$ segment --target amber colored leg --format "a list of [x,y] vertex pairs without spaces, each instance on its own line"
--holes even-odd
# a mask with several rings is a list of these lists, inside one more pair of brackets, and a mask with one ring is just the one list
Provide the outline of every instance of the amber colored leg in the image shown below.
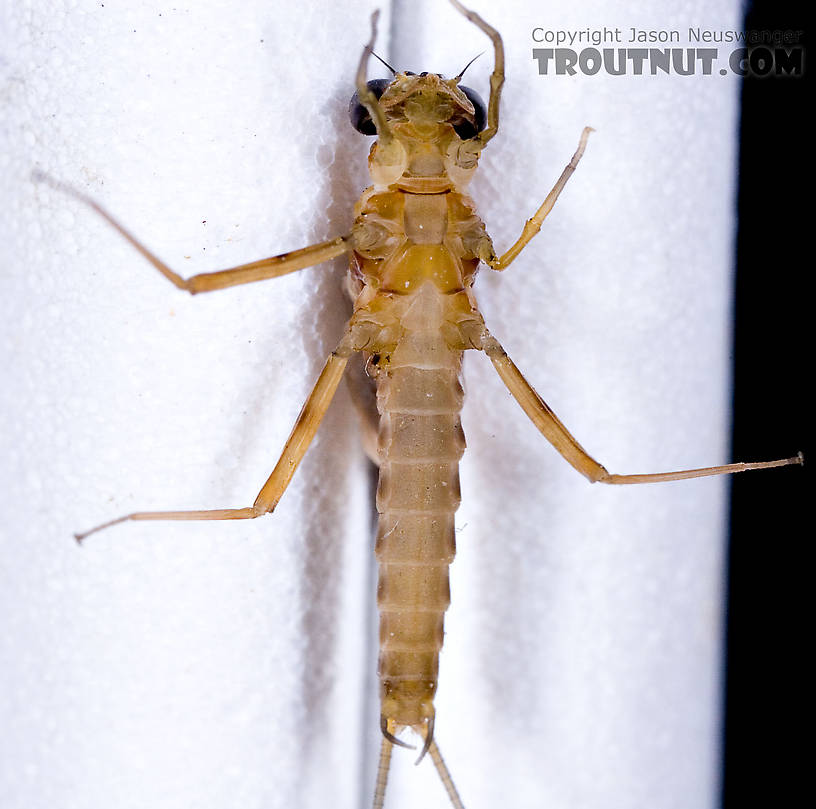
[[497,30],[484,21],[477,13],[466,8],[457,0],[450,0],[453,6],[471,22],[486,34],[491,40],[494,50],[494,68],[490,78],[490,94],[488,104],[486,128],[475,138],[482,147],[497,133],[499,124],[499,113],[501,93],[505,78],[505,67],[503,43],[500,35]]
[[619,475],[610,473],[584,450],[521,373],[494,338],[488,334],[483,343],[483,349],[491,360],[505,385],[537,428],[566,460],[578,471],[591,481],[609,484],[636,484],[661,482],[718,475],[802,463],[804,458],[801,453],[795,457],[766,462],[736,463],[711,467],[660,473]]
[[233,286],[277,277],[327,261],[351,250],[352,246],[350,237],[341,237],[294,251],[248,263],[224,270],[200,274],[187,279],[182,278],[150,251],[101,206],[88,196],[69,185],[56,180],[36,170],[31,176],[35,181],[42,182],[73,197],[91,208],[111,225],[145,258],[176,287],[194,294],[222,289]]
[[273,511],[291,480],[297,467],[304,456],[332,400],[352,351],[350,338],[347,334],[337,348],[330,356],[302,409],[272,473],[262,488],[252,506],[234,509],[180,511],[136,512],[102,524],[75,536],[80,542],[89,535],[108,527],[130,520],[218,520],[251,519]]
[[540,230],[543,222],[552,209],[558,197],[575,170],[585,150],[589,135],[594,131],[591,127],[585,127],[582,132],[577,150],[538,210],[525,224],[521,236],[501,257],[480,256],[492,269],[503,270],[515,259],[522,250]]
[[371,33],[369,41],[364,48],[359,62],[355,80],[358,99],[368,110],[375,125],[378,138],[378,148],[386,148],[393,143],[393,136],[386,116],[376,96],[367,84],[366,77],[368,58],[373,51],[377,33],[377,24],[379,17],[378,9],[371,14]]

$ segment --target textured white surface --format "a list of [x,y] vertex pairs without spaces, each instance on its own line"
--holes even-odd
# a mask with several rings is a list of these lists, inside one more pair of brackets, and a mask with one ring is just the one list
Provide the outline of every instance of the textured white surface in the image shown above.
[[[74,546],[70,532],[134,509],[240,506],[253,500],[343,323],[342,262],[266,283],[193,298],[174,290],[90,211],[27,178],[34,165],[78,186],[107,206],[184,276],[311,244],[347,230],[354,199],[365,184],[365,142],[346,125],[346,106],[373,2],[298,5],[250,1],[174,7],[153,3],[46,2],[5,10],[8,45],[0,68],[9,111],[3,131],[2,330],[3,491],[0,802],[4,808],[365,807],[370,799],[378,734],[370,614],[370,484],[347,394],[342,389],[315,444],[274,516],[249,523],[131,524]],[[482,357],[468,357],[463,502],[438,705],[437,737],[468,807],[703,808],[717,803],[724,483],[714,480],[621,489],[590,487],[544,444]],[[484,14],[504,34],[508,72],[500,134],[486,152],[472,192],[499,250],[512,241],[571,155],[583,125],[595,126],[586,156],[540,235],[506,274],[480,276],[477,292],[489,327],[581,443],[613,472],[645,472],[725,461],[737,82],[731,77],[542,77],[531,58],[531,29],[738,27],[738,3],[506,2]],[[488,44],[443,2],[405,2],[385,11],[377,51],[399,68],[455,72]],[[430,765],[397,751],[388,807],[447,805]],[[489,51],[469,69],[466,82],[486,95]]]

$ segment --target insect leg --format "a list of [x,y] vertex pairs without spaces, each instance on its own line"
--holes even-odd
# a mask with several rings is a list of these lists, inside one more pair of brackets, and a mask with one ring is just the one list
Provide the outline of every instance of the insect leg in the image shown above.
[[588,138],[593,129],[589,127],[584,127],[576,151],[543,203],[533,216],[525,224],[521,236],[501,257],[494,257],[485,259],[491,268],[497,270],[504,270],[540,230],[542,223],[553,207],[557,199],[567,182],[574,172],[585,150]]
[[351,250],[352,246],[350,237],[340,237],[301,249],[223,270],[196,275],[185,280],[151,252],[101,206],[91,198],[71,186],[53,179],[41,172],[34,172],[32,176],[35,181],[44,182],[53,188],[68,194],[91,208],[114,228],[145,258],[176,287],[194,294],[221,289],[250,282],[274,278],[327,261]]
[[375,125],[378,138],[378,148],[387,148],[391,146],[401,148],[394,141],[392,133],[385,114],[376,96],[368,86],[366,80],[366,74],[368,58],[372,52],[376,39],[379,10],[375,10],[371,16],[371,34],[370,39],[363,50],[355,79],[356,83],[358,99],[367,109]]
[[475,138],[482,147],[497,133],[499,124],[499,112],[501,92],[505,80],[503,43],[499,32],[488,24],[476,13],[466,8],[457,0],[451,0],[452,5],[472,23],[482,30],[491,40],[494,50],[494,69],[490,78],[490,94],[488,102],[487,119],[486,128]]
[[334,396],[352,351],[352,339],[348,332],[335,350],[330,356],[302,409],[272,473],[262,488],[252,506],[233,509],[225,509],[182,511],[134,512],[74,536],[80,542],[89,535],[105,528],[130,520],[215,520],[252,519],[273,511],[291,480],[297,467],[304,456]]
[[611,474],[585,451],[535,390],[527,381],[497,341],[488,333],[483,340],[482,348],[491,360],[505,385],[537,428],[566,460],[578,471],[591,481],[609,484],[633,484],[650,483],[719,475],[772,467],[803,463],[803,457],[801,453],[795,457],[765,462],[737,463],[704,468],[647,474]]

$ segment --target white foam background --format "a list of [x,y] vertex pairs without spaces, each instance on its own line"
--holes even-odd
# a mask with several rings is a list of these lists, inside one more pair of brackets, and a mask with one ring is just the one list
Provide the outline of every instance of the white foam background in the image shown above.
[[[192,298],[172,288],[103,222],[76,202],[28,178],[37,166],[100,200],[185,277],[293,249],[348,231],[353,201],[366,183],[364,140],[347,125],[346,107],[373,3],[210,2],[175,7],[149,1],[44,2],[5,9],[2,77],[7,104],[2,136],[2,465],[0,803],[5,809],[83,809],[368,806],[377,744],[370,479],[348,394],[342,389],[275,516],[252,522],[124,525],[75,546],[71,532],[134,510],[249,505],[267,474],[348,312],[340,289],[343,261],[264,283]],[[536,433],[482,356],[467,357],[464,425],[470,447],[462,466],[463,499],[438,702],[437,736],[468,809],[505,805],[518,809],[701,809],[718,803],[725,483],[719,479],[627,488],[588,486]],[[540,235],[503,276],[483,271],[476,289],[488,326],[581,443],[613,472],[647,472],[726,461],[738,82],[731,77],[547,77],[536,75],[531,28],[736,28],[738,2],[506,2],[478,8],[505,37],[507,73],[500,134],[488,147],[472,191],[499,250],[512,243],[573,152],[583,125],[596,127],[584,159]],[[385,7],[377,51],[403,69],[457,72],[487,41],[443,3],[418,0]],[[429,764],[397,750],[387,807],[447,805]],[[486,94],[490,52],[469,69],[466,82]]]

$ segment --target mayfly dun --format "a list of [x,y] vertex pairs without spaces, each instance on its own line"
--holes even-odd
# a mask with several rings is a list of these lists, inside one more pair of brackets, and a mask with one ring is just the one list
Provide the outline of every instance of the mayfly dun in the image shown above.
[[465,446],[459,416],[463,394],[459,382],[462,354],[480,352],[489,359],[507,390],[538,429],[576,470],[593,482],[624,485],[673,480],[798,463],[800,458],[653,474],[611,474],[580,446],[504,351],[477,308],[473,284],[479,266],[503,271],[525,250],[590,146],[590,128],[576,134],[576,152],[538,211],[515,242],[495,247],[465,190],[484,150],[500,132],[504,60],[503,43],[496,29],[454,0],[452,4],[489,39],[492,64],[489,92],[482,94],[466,86],[461,73],[451,78],[394,67],[392,78],[368,81],[367,70],[376,35],[375,24],[359,64],[350,112],[355,129],[375,139],[369,163],[373,184],[358,201],[352,230],[308,247],[227,270],[183,278],[155,256],[88,197],[73,192],[105,218],[176,287],[194,294],[284,275],[347,254],[350,258],[349,286],[356,310],[328,359],[271,475],[254,502],[234,508],[133,512],[78,535],[79,539],[120,522],[148,520],[249,520],[274,510],[315,434],[352,357],[361,353],[376,387],[379,416],[378,438],[369,433],[367,443],[380,467],[377,553],[379,561],[381,751],[373,805],[383,804],[393,746],[415,745],[414,757],[431,759],[454,807],[463,805],[436,741],[445,737],[445,716],[436,717],[435,696],[444,617],[448,604],[448,567],[454,556],[454,514],[459,504],[458,463]]

